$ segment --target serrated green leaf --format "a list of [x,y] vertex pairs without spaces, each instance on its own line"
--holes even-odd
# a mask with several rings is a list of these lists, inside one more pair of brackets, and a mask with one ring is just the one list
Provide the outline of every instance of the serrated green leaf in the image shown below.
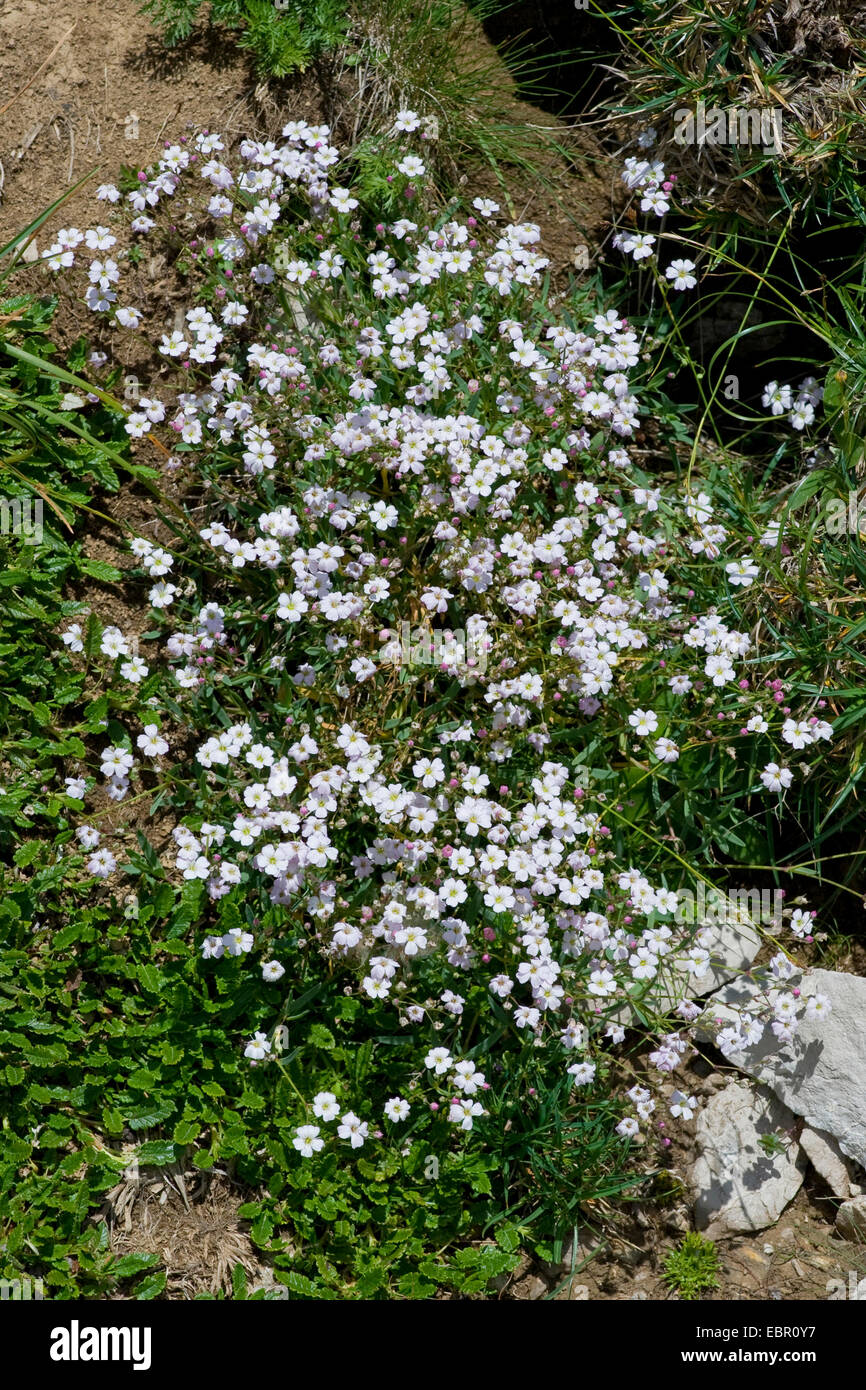
[[139,1301],[147,1301],[157,1298],[165,1289],[168,1277],[164,1271],[158,1271],[146,1276],[136,1285],[135,1298]]
[[114,1261],[111,1267],[111,1271],[117,1278],[127,1278],[151,1268],[159,1262],[159,1256],[154,1253],[131,1253],[121,1257]]
[[158,1166],[168,1166],[176,1161],[177,1153],[174,1143],[166,1141],[155,1140],[143,1143],[137,1151],[138,1162],[143,1165]]

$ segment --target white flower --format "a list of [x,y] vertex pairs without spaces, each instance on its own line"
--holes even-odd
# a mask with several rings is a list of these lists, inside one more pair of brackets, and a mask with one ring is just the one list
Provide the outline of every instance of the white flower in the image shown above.
[[463,1131],[470,1131],[473,1127],[474,1119],[484,1113],[482,1105],[467,1098],[451,1104],[449,1111],[449,1118],[450,1122],[458,1124]]
[[244,1056],[249,1059],[255,1062],[263,1060],[271,1053],[272,1049],[270,1041],[265,1033],[257,1032],[252,1040],[245,1046]]
[[337,1119],[341,1110],[333,1093],[325,1091],[317,1094],[313,1100],[313,1112],[316,1117],[328,1122]]
[[675,1089],[670,1098],[669,1111],[672,1116],[686,1120],[692,1120],[697,1104],[694,1098]]
[[262,977],[265,982],[276,982],[280,980],[285,973],[285,968],[277,961],[269,961],[262,964]]
[[293,1140],[293,1147],[305,1157],[309,1157],[323,1148],[325,1142],[320,1136],[319,1126],[305,1125],[296,1128],[296,1136]]
[[406,1100],[400,1097],[391,1097],[386,1103],[384,1107],[384,1113],[386,1118],[395,1123],[405,1120],[410,1111],[410,1105]]
[[473,1062],[467,1060],[456,1063],[453,1080],[454,1086],[468,1095],[472,1095],[485,1085],[485,1077],[483,1073],[476,1070]]
[[361,1121],[359,1117],[352,1112],[346,1112],[342,1117],[342,1122],[339,1126],[337,1133],[340,1138],[349,1139],[353,1149],[362,1147],[368,1136],[368,1124]]
[[242,954],[247,954],[251,951],[254,944],[254,938],[252,934],[244,931],[239,927],[228,929],[222,938],[223,945],[230,956],[238,956]]
[[589,993],[601,997],[614,994],[617,988],[614,976],[608,971],[601,969],[595,969],[590,972],[589,981],[587,988]]
[[692,289],[697,283],[696,277],[692,273],[695,269],[695,264],[687,259],[679,259],[672,262],[665,270],[666,277],[672,281],[674,289],[679,290]]
[[806,1002],[805,1015],[806,1019],[822,1018],[826,1017],[832,1010],[832,1004],[828,996],[820,993],[816,993],[808,998]]
[[793,780],[793,774],[789,769],[771,761],[765,767],[760,776],[763,785],[770,791],[780,791],[789,787]]
[[775,381],[771,381],[765,388],[762,398],[763,407],[770,409],[773,415],[780,415],[790,408],[792,403],[791,387],[787,385],[781,385]]
[[397,165],[399,172],[410,178],[419,177],[424,174],[426,167],[421,159],[416,156],[405,156]]
[[744,558],[739,560],[728,563],[725,568],[729,578],[729,582],[733,585],[746,587],[750,586],[759,573],[758,566]]
[[658,958],[652,951],[645,947],[640,947],[628,958],[634,978],[638,980],[653,979],[658,969]]
[[435,1047],[428,1052],[424,1060],[424,1065],[438,1076],[446,1073],[452,1065],[452,1056],[445,1047]]
[[171,605],[177,592],[177,587],[170,583],[163,581],[159,581],[149,592],[149,601],[152,606],[159,609],[167,607]]
[[357,208],[359,204],[357,199],[353,197],[348,189],[342,188],[335,188],[330,190],[330,205],[336,209],[339,213],[347,213]]
[[169,751],[169,744],[160,734],[157,724],[150,724],[145,726],[144,733],[137,737],[137,746],[141,749],[145,756],[152,757],[158,757]]
[[279,620],[294,623],[300,622],[303,614],[309,610],[309,605],[303,594],[296,591],[290,595],[285,593],[279,594],[276,616]]
[[141,682],[149,673],[149,668],[140,657],[134,657],[128,661],[121,664],[120,669],[121,675],[132,683],[137,684]]
[[89,860],[87,866],[90,873],[99,878],[107,878],[116,869],[116,860],[114,855],[106,849],[97,851]]
[[798,750],[810,745],[814,740],[811,726],[807,721],[788,718],[784,722],[781,732],[781,736],[783,740]]
[[622,244],[622,249],[631,254],[636,262],[650,257],[654,254],[653,249],[657,239],[654,235],[643,233],[636,233],[625,238]]
[[658,716],[652,711],[638,709],[628,716],[628,723],[639,736],[646,736],[656,731],[658,727]]
[[679,757],[679,750],[676,744],[668,738],[662,737],[655,744],[653,750],[655,756],[661,761],[667,763],[674,763]]
[[735,676],[734,667],[725,653],[721,652],[707,657],[704,668],[706,675],[711,678],[714,686],[721,687],[730,682]]
[[158,350],[164,355],[172,357],[183,357],[189,350],[189,343],[178,329],[169,335],[163,335]]
[[814,924],[811,912],[798,908],[792,912],[790,923],[790,927],[793,934],[800,939],[804,938],[812,933]]

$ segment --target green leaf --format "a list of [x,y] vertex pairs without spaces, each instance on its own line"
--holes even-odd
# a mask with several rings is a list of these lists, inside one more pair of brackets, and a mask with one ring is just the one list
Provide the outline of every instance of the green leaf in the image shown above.
[[130,1253],[119,1258],[111,1265],[111,1271],[117,1278],[127,1278],[151,1268],[159,1262],[159,1256],[154,1253]]
[[512,1254],[520,1248],[522,1241],[521,1234],[517,1227],[509,1224],[504,1224],[495,1231],[495,1240],[503,1251]]
[[146,1106],[132,1112],[128,1115],[128,1126],[134,1130],[150,1128],[160,1123],[173,1113],[175,1107],[173,1103],[153,1101]]
[[38,840],[29,840],[20,845],[16,850],[13,856],[13,860],[17,867],[22,868],[30,866],[39,854],[43,844]]
[[148,1301],[156,1298],[165,1290],[167,1279],[165,1271],[158,1271],[146,1276],[136,1287],[135,1296],[138,1301]]
[[187,1120],[181,1120],[175,1127],[172,1137],[174,1144],[186,1145],[194,1142],[197,1138],[201,1127],[199,1121]]
[[137,1151],[138,1162],[143,1165],[160,1166],[166,1166],[175,1162],[177,1158],[177,1153],[174,1143],[156,1140],[143,1143]]
[[310,1279],[296,1271],[281,1271],[277,1276],[278,1281],[286,1285],[292,1292],[305,1297],[318,1298],[320,1295],[316,1285]]
[[251,1228],[251,1237],[254,1243],[258,1245],[266,1245],[269,1241],[272,1235],[274,1227],[274,1221],[272,1215],[268,1212],[262,1212]]
[[334,1036],[328,1028],[321,1024],[316,1023],[311,1026],[309,1031],[307,1040],[310,1046],[319,1048],[325,1050],[331,1050],[337,1045]]
[[160,971],[156,966],[149,964],[140,964],[137,969],[138,977],[144,988],[150,992],[155,994],[159,993],[162,986],[162,976]]
[[78,941],[89,925],[84,921],[73,922],[56,932],[51,940],[55,949],[63,950]]

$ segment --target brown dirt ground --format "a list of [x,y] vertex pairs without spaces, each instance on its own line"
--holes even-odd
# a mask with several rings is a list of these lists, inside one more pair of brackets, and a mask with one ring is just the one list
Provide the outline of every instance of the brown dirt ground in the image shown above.
[[[106,4],[85,0],[60,0],[49,6],[38,0],[11,0],[0,16],[0,90],[9,109],[0,118],[0,155],[5,173],[0,228],[13,233],[84,174],[98,166],[107,182],[113,180],[119,163],[139,165],[154,157],[160,138],[194,123],[237,118],[248,102],[253,84],[245,59],[234,48],[208,53],[196,46],[173,62],[165,62],[146,18],[137,14],[136,0],[111,0]],[[92,180],[63,210],[66,222],[92,203]],[[12,99],[33,78],[31,85],[16,100]]]
[[[190,126],[211,126],[229,134],[272,133],[278,122],[289,118],[330,119],[340,128],[341,92],[323,94],[309,75],[268,88],[258,84],[247,59],[236,47],[202,31],[174,51],[166,51],[133,0],[60,0],[48,7],[39,0],[11,0],[0,15],[0,235],[21,231],[30,219],[92,169],[99,169],[99,178],[112,181],[120,164],[140,166],[154,159],[161,140],[175,137]],[[557,270],[571,264],[575,244],[586,242],[592,253],[606,225],[614,182],[589,129],[561,127],[561,138],[574,152],[570,158],[546,158],[537,173],[551,185],[544,193],[522,174],[507,181],[515,216],[538,220]],[[516,97],[512,77],[501,64],[503,114],[514,122],[551,127],[552,119]],[[93,179],[62,208],[62,217],[48,225],[72,224],[77,216],[92,215]],[[495,54],[479,25],[467,59]]]

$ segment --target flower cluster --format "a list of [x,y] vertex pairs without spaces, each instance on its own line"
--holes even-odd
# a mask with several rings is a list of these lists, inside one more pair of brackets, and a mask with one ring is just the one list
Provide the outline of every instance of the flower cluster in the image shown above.
[[801,431],[814,422],[816,409],[823,398],[823,389],[817,382],[815,378],[810,376],[804,379],[795,393],[790,385],[772,381],[767,384],[762,395],[762,405],[774,416],[780,416],[788,412],[788,420],[794,429]]
[[[140,711],[143,732],[99,750],[105,790],[115,800],[171,750],[159,724],[181,719],[196,748],[185,775],[200,807],[175,827],[167,872],[205,885],[210,904],[254,902],[279,925],[266,941],[242,926],[205,936],[199,951],[207,962],[258,957],[264,984],[281,984],[280,936],[299,938],[365,1007],[413,1035],[412,1062],[393,1081],[412,1096],[388,1099],[384,1118],[401,1122],[417,1099],[466,1132],[484,1118],[488,1081],[471,1049],[484,1030],[506,1034],[512,1046],[544,1049],[578,1090],[596,1085],[637,1006],[693,1024],[702,1009],[692,996],[717,947],[715,928],[677,921],[678,855],[667,860],[635,817],[638,788],[671,794],[695,759],[709,754],[730,768],[742,798],[782,795],[795,779],[784,755],[832,739],[833,726],[810,709],[790,709],[782,683],[756,680],[761,654],[738,610],[739,597],[761,577],[779,532],[753,539],[706,486],[678,488],[643,473],[627,448],[640,424],[638,334],[611,308],[579,324],[545,306],[538,227],[500,222],[495,202],[476,198],[471,215],[365,226],[350,188],[328,182],[340,162],[325,127],[286,125],[282,142],[242,140],[235,158],[212,132],[171,147],[128,196],[133,234],[151,234],[158,206],[204,183],[203,233],[189,243],[200,271],[201,299],[156,347],[180,372],[171,401],[142,397],[126,421],[133,438],[163,427],[190,476],[218,482],[194,545],[175,554],[141,536],[131,543],[157,624],[165,625],[158,685]],[[406,666],[393,634],[409,619],[439,635],[457,625],[485,644],[483,665],[447,655],[436,668]],[[139,329],[141,311],[119,301],[122,252],[90,263],[84,301],[120,335]],[[369,1138],[368,1123],[321,1091],[292,1142],[305,1158],[323,1148],[322,1123],[356,1149]],[[663,217],[673,185],[659,165],[630,159],[623,176],[647,212]],[[103,629],[100,650],[132,688],[152,674],[116,628]],[[100,227],[59,235],[46,263],[66,272],[82,242],[101,255],[119,240]],[[648,1061],[662,1077],[679,1067],[689,1042],[666,1030]],[[412,211],[424,162],[405,152],[393,168]],[[635,1087],[620,1134],[633,1136],[652,1112],[650,1093]],[[773,1001],[770,1031],[784,1044],[797,1018],[788,994]],[[268,1033],[257,1032],[244,1053],[254,1063],[275,1056]],[[693,286],[692,262],[676,260],[665,272],[675,289]],[[621,243],[637,260],[651,254],[654,237],[636,234]],[[91,874],[110,875],[114,856],[102,849],[89,860]],[[677,1090],[670,1114],[690,1119],[695,1102]],[[62,640],[81,651],[82,627],[73,623]],[[411,135],[415,113],[401,112],[398,129]],[[233,692],[251,670],[242,705]]]

